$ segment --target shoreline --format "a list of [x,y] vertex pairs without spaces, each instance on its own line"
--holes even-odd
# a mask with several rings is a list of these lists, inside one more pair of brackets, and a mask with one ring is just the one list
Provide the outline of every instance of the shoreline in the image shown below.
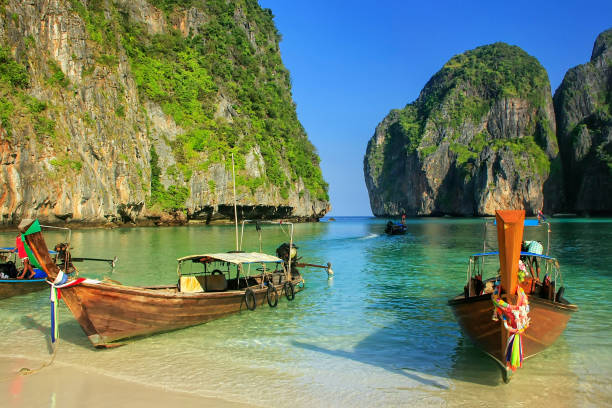
[[24,367],[39,367],[43,363],[28,358],[2,357],[0,361],[0,406],[15,408],[41,406],[75,408],[84,406],[91,407],[126,406],[126,400],[131,408],[172,407],[178,406],[186,408],[208,406],[223,408],[252,408],[257,406],[224,399],[185,392],[168,390],[158,386],[139,383],[55,362],[39,371],[26,375],[20,375],[19,371]]
[[[122,228],[145,228],[168,227],[210,226],[230,225],[234,225],[234,220],[223,218],[224,219],[212,220],[210,221],[195,219],[182,222],[152,222],[148,221],[136,222],[118,223],[108,222],[110,223],[80,222],[76,221],[67,223],[57,223],[39,220],[40,224],[59,228],[66,228],[72,230],[110,230]],[[316,218],[295,217],[293,218],[251,220],[266,223],[271,223],[289,222],[298,224],[315,223],[319,222],[324,217]],[[17,230],[19,224],[4,224],[0,226],[0,232],[13,232]],[[243,221],[239,219],[239,222]]]
[[[109,230],[125,228],[187,227],[194,226],[224,226],[234,225],[234,220],[225,218],[207,221],[199,219],[194,219],[178,222],[161,222],[145,221],[121,223],[107,222],[109,223],[81,222],[57,223],[45,221],[40,221],[42,224],[58,228],[66,228],[72,230]],[[363,215],[359,216],[332,216],[334,217],[323,216],[318,218],[298,217],[278,219],[260,219],[251,221],[260,221],[264,223],[270,223],[289,222],[297,224],[304,224],[334,221],[339,219],[350,218],[397,219],[401,215]],[[446,219],[455,219],[459,220],[474,219],[492,219],[495,215],[411,215],[406,217],[407,220]],[[612,214],[555,214],[548,216],[549,220],[571,219],[594,220],[611,218]],[[0,233],[5,232],[15,232],[18,228],[18,224],[0,224]]]

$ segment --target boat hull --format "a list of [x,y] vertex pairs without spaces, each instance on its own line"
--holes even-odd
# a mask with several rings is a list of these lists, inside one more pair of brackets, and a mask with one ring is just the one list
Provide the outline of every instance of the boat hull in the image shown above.
[[[251,276],[248,281],[253,283],[239,289],[216,292],[179,292],[177,286],[135,287],[104,282],[98,283],[81,283],[60,289],[62,298],[94,346],[99,347],[114,347],[113,341],[174,330],[207,322],[248,308],[245,293],[250,289],[253,293],[256,306],[267,302],[267,287],[261,284],[263,276]],[[33,254],[50,280],[55,280],[60,270],[50,257],[45,241],[39,229],[28,233],[28,229],[35,223],[30,220],[23,220],[19,227]],[[304,281],[296,270],[292,272],[283,283],[282,278],[274,284],[279,301],[286,282],[292,283],[293,289],[292,299],[301,288],[297,285]]]
[[34,292],[44,290],[42,289],[50,288],[45,279],[0,279],[0,299],[3,299]]
[[[247,309],[244,290],[237,290],[221,292],[185,293],[176,292],[176,287],[166,287],[144,288],[124,286],[103,283],[99,284],[83,284],[62,290],[62,297],[92,343],[95,347],[107,347],[118,340],[174,330],[205,323]],[[267,304],[267,288],[252,288],[257,307]],[[275,285],[280,300],[283,285]],[[300,291],[299,287],[295,285],[295,292]]]
[[[503,339],[503,332],[506,332],[501,321],[492,320],[494,306],[490,294],[466,298],[461,294],[448,302],[462,330],[473,343],[498,362],[501,366],[505,367],[504,353],[506,345]],[[577,306],[570,304],[565,304],[530,296],[529,301],[530,308],[529,315],[531,322],[529,328],[523,333],[523,358],[528,358],[540,352],[553,344],[563,332],[573,312],[578,310]]]
[[407,229],[405,226],[392,226],[394,227],[390,228],[389,227],[385,229],[385,233],[388,235],[403,235],[406,233]]

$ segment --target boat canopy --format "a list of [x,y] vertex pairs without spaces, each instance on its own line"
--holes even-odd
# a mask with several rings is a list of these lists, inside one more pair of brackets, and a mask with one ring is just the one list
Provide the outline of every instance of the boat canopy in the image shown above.
[[236,253],[219,253],[195,255],[191,255],[177,259],[179,263],[190,260],[192,261],[205,263],[219,261],[231,263],[239,265],[240,264],[267,263],[281,263],[284,261],[277,257],[263,253],[251,252],[238,252]]
[[[519,254],[522,256],[531,256],[545,259],[554,260],[555,258],[546,255],[529,252],[523,252],[523,251]],[[471,255],[472,258],[477,257],[486,256],[490,256],[499,255],[499,251],[492,251],[494,252],[489,252],[479,253]]]

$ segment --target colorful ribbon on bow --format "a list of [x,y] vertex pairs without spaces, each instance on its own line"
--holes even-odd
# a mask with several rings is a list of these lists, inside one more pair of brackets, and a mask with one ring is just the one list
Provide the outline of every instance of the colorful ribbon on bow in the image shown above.
[[51,306],[51,339],[54,344],[59,337],[59,332],[58,328],[59,324],[58,319],[58,313],[59,301],[61,298],[61,289],[62,289],[78,285],[82,283],[97,284],[101,282],[97,280],[84,278],[79,278],[72,280],[68,280],[68,275],[60,270],[60,271],[52,283],[47,281],[51,286],[50,300]]
[[504,326],[510,335],[507,342],[505,353],[506,366],[513,371],[522,366],[523,357],[522,338],[522,333],[529,327],[530,319],[528,316],[529,310],[528,298],[523,289],[519,286],[517,289],[517,305],[511,305],[504,301],[496,295],[492,296],[495,311],[494,316],[500,316],[503,320]]

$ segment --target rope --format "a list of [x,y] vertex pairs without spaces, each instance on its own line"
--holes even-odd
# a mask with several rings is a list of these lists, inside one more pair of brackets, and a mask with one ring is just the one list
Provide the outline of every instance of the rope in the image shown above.
[[289,237],[290,236],[289,232],[285,230],[282,224],[283,223],[279,223],[279,225],[281,229],[282,232]]
[[57,345],[55,346],[52,354],[50,360],[44,363],[39,367],[35,369],[30,369],[26,367],[21,368],[16,375],[11,375],[4,377],[0,378],[0,382],[3,382],[11,380],[19,376],[26,376],[38,373],[43,369],[50,366],[54,362],[59,346],[59,338],[57,341]]

